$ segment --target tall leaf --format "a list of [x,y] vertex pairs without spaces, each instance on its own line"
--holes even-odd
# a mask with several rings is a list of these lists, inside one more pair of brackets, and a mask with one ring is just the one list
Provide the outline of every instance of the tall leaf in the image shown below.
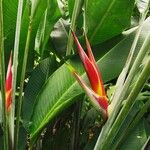
[[[54,56],[49,57],[51,58],[47,58],[42,61],[36,68],[33,72],[31,76],[29,81],[30,81],[27,86],[25,90],[24,103],[22,104],[26,106],[24,107],[23,108],[23,115],[24,123],[27,123],[24,121],[30,120],[31,116],[33,112],[33,108],[34,106],[35,100],[38,94],[45,82],[52,73],[57,69],[57,65],[55,64],[57,64],[56,60]],[[26,111],[26,108],[31,108],[27,110],[29,111]],[[31,100],[28,100],[29,99]]]

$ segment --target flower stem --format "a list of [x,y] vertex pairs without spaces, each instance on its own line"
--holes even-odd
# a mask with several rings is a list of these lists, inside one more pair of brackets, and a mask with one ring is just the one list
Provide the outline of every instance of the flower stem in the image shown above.
[[[140,36],[143,25],[143,23],[146,17],[146,15],[142,15],[139,23],[139,27],[138,28],[135,36],[129,53],[128,56],[126,63],[121,73],[118,78],[116,85],[116,89],[112,100],[111,105],[113,108],[111,109],[116,109],[117,104],[118,105],[120,106],[122,101],[120,101],[121,93],[123,90],[123,88],[122,88],[124,84],[127,74],[131,65],[131,63],[133,59],[134,54],[136,47],[138,41]],[[119,109],[121,107],[118,107],[118,111]]]
[[135,85],[128,97],[125,104],[124,105],[121,111],[118,116],[109,132],[106,137],[106,139],[102,145],[100,146],[102,146],[102,150],[103,150],[107,149],[109,145],[112,141],[118,132],[120,126],[126,117],[129,111],[133,105],[136,100],[137,97],[139,93],[142,89],[144,85],[148,79],[150,74],[150,59],[149,57],[148,61],[145,66],[140,76],[135,84]]
[[129,123],[129,125],[118,139],[115,144],[114,146],[115,148],[113,149],[119,149],[119,147],[125,139],[127,135],[138,123],[150,107],[150,99],[147,100],[147,101],[138,113],[134,119],[131,123],[130,125]]
[[[119,97],[118,101],[123,101],[125,98],[125,96],[128,90],[128,86],[129,87],[131,82],[135,75],[137,70],[141,63],[145,55],[149,49],[150,41],[150,33],[149,33],[144,42],[135,60],[125,82],[121,93]],[[118,111],[118,106],[119,108],[118,103],[113,110],[113,108],[112,107],[113,112],[110,116],[104,127],[103,127],[100,135],[96,144],[95,149],[96,150],[100,149],[99,148],[105,140],[106,135],[112,126],[113,123],[115,118],[116,118],[116,115]]]
[[19,43],[20,36],[21,22],[22,14],[23,4],[23,0],[19,0],[18,5],[17,21],[16,26],[16,31],[15,38],[14,49],[13,64],[13,73],[12,84],[13,88],[12,89],[12,105],[10,113],[11,113],[10,116],[10,121],[11,119],[10,124],[11,122],[10,127],[10,128],[12,143],[12,150],[14,146],[14,123],[15,117],[14,119],[15,113],[15,101],[16,85],[17,75],[18,59]]
[[20,115],[21,114],[22,102],[23,91],[25,76],[27,61],[29,48],[31,35],[32,27],[32,19],[30,18],[28,29],[26,44],[24,54],[24,56],[22,70],[21,75],[20,88],[18,101],[17,106],[16,122],[16,128],[15,137],[16,137],[15,142],[16,146],[15,144],[15,149],[17,150],[18,148],[19,131]]

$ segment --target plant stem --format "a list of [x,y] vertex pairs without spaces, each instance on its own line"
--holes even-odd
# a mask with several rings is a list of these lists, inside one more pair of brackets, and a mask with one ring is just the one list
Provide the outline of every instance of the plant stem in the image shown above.
[[11,123],[10,126],[12,127],[10,127],[12,143],[12,150],[14,147],[14,124],[15,116],[14,118],[15,114],[15,101],[16,85],[17,75],[18,59],[19,43],[20,36],[21,22],[22,14],[23,4],[23,0],[19,0],[18,7],[17,19],[16,28],[15,41],[14,48],[13,63],[13,70],[12,87],[13,85],[12,92],[12,106],[10,112],[11,113],[10,116]]
[[78,101],[80,102],[76,102],[74,106],[74,114],[73,118],[74,116],[73,120],[74,118],[73,125],[73,132],[71,150],[75,150],[79,149],[79,140],[80,126],[80,117],[82,105],[82,101]]
[[18,149],[18,145],[19,133],[19,129],[20,117],[22,105],[22,99],[23,91],[25,76],[27,61],[29,48],[31,35],[32,27],[32,19],[30,18],[28,29],[26,44],[24,54],[24,56],[22,70],[21,75],[20,88],[18,101],[17,106],[17,112],[16,117],[17,115],[16,120],[16,133],[15,138],[16,136],[15,145],[16,143],[15,149]]
[[150,107],[150,99],[147,100],[147,101],[138,113],[135,118],[124,131],[123,133],[118,139],[115,143],[114,147],[116,147],[113,149],[119,149],[119,147],[122,143],[128,134],[138,123]]
[[150,59],[149,57],[148,61],[145,66],[143,70],[142,71],[142,72],[135,85],[128,97],[125,104],[124,105],[121,111],[118,116],[109,132],[106,137],[106,139],[103,144],[102,142],[101,148],[104,150],[108,148],[108,147],[111,143],[116,135],[118,131],[120,126],[126,117],[129,111],[136,100],[137,97],[139,93],[143,87],[145,83],[148,79],[150,74]]
[[[78,17],[79,13],[80,12],[83,0],[75,0],[74,9],[73,10],[71,22],[70,28],[75,32],[76,28],[76,21]],[[71,29],[69,32],[68,41],[66,55],[70,55],[71,53],[72,48],[73,44],[73,40],[71,32]]]
[[132,68],[131,69],[124,85],[123,90],[121,94],[120,100],[123,100],[125,97],[126,93],[128,90],[128,88],[131,83],[131,82],[135,75],[142,61],[145,56],[145,55],[149,49],[150,45],[150,32],[149,34],[146,38],[140,50],[134,63]]
[[3,121],[3,125],[4,141],[4,150],[8,150],[9,149],[8,142],[8,135],[7,120],[7,116],[5,104],[5,66],[4,51],[4,39],[3,34],[4,36],[3,29],[3,0],[0,0],[0,74],[1,72],[0,76],[1,84],[2,100],[2,107],[3,113],[2,111]]
[[[123,101],[125,98],[127,92],[132,80],[134,77],[145,55],[149,49],[150,41],[150,33],[149,33],[144,42],[136,58],[127,78],[125,82],[121,93],[120,94],[118,101]],[[104,127],[103,127],[99,137],[96,144],[95,148],[100,147],[97,145],[102,145],[102,142],[105,141],[105,136],[108,132],[114,121],[116,117],[116,115],[118,112],[118,106],[119,108],[121,107],[117,104],[113,110],[112,108],[113,112],[113,113],[110,114],[109,118]],[[111,110],[111,107],[110,108]]]
[[[127,74],[129,70],[130,65],[131,67],[131,63],[133,59],[133,58],[137,43],[139,39],[140,35],[143,25],[143,23],[145,19],[146,15],[142,15],[140,20],[138,29],[137,30],[136,34],[134,38],[134,40],[131,47],[130,51],[128,55],[128,57],[126,61],[126,63],[121,73],[118,78],[116,85],[116,89],[112,100],[111,103],[111,107],[112,105],[111,109],[114,109],[114,106],[116,110],[116,106],[119,105],[120,107],[121,103],[123,101],[120,101],[121,92],[123,91],[123,87]],[[119,106],[118,111],[119,109],[120,108]]]

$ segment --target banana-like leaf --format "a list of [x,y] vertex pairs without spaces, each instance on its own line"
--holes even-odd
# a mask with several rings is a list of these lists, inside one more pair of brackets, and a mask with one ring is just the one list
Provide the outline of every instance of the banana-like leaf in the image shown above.
[[[50,56],[52,57],[43,60],[36,68],[31,75],[29,82],[25,90],[24,100],[23,107],[23,116],[24,122],[25,124],[27,120],[29,121],[33,112],[33,108],[34,106],[35,100],[41,89],[45,82],[52,73],[57,69],[57,65],[56,58],[54,56]],[[29,108],[27,112],[26,109],[26,108]]]
[[[55,117],[68,106],[75,102],[75,98],[83,92],[68,69],[65,64],[64,64],[55,71],[50,73],[51,74],[47,80],[43,79],[44,78],[40,75],[44,72],[33,73],[34,78],[29,79],[28,87],[26,88],[25,95],[23,113],[24,125],[29,132],[31,140],[35,140],[37,136],[42,130],[48,122],[52,120]],[[98,66],[100,67],[102,73],[102,77],[104,82],[110,81],[118,76],[122,69],[126,60],[129,50],[133,40],[135,33],[130,33],[127,37],[120,42],[113,48],[109,51],[102,52],[96,51],[95,55],[97,59]],[[75,67],[83,78],[85,78],[85,74],[81,64],[79,60],[74,58],[69,63]],[[145,35],[145,31],[142,31],[142,35],[140,37],[140,41],[137,46],[136,51],[138,51],[141,46],[143,37]],[[41,69],[47,65],[41,65]],[[40,83],[42,79],[42,84]],[[34,82],[34,84],[30,84]],[[48,67],[52,68],[51,66]]]
[[87,33],[91,44],[96,44],[100,42],[107,41],[105,40],[109,39],[114,36],[119,34],[130,25],[130,19],[134,5],[135,0],[91,0],[86,0],[85,3],[85,17],[86,23],[85,21],[86,28],[85,28]]

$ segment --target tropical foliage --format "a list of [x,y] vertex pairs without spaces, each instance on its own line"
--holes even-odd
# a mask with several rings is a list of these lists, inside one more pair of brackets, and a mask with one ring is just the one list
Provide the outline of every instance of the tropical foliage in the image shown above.
[[135,150],[148,149],[148,144],[150,141],[150,54],[150,17],[149,13],[150,1],[146,0],[44,0],[0,0],[0,132],[0,145],[1,149],[8,150],[41,149],[46,150],[50,149],[55,150],[59,149],[64,150],[96,150],[119,149],[124,150],[131,149]]

